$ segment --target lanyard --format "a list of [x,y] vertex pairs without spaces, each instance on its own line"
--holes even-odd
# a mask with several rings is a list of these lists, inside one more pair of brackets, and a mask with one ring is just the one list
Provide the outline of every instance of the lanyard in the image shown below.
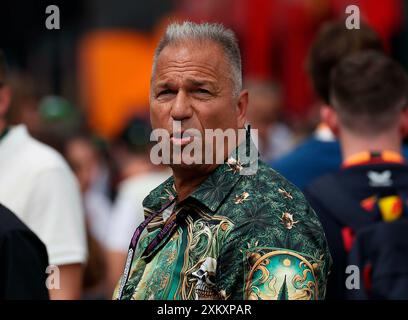
[[173,234],[176,229],[185,218],[188,211],[183,208],[172,213],[162,230],[157,235],[148,245],[141,256],[145,259],[150,259],[151,254],[158,248],[164,238],[168,237]]
[[[160,214],[172,204],[176,200],[174,199],[167,203],[157,212],[153,213],[138,226],[133,235],[131,242],[129,246],[124,272],[122,277],[118,294],[118,300],[121,300],[123,292],[124,287],[128,280],[131,266],[138,241],[143,231],[152,220]],[[159,234],[148,246],[145,251],[151,246],[152,242],[156,242],[155,247],[159,242],[158,238],[162,233],[161,239],[165,238],[163,233],[164,229],[169,230],[168,225],[172,224],[171,228],[174,228],[174,223],[177,221],[173,219],[170,224],[166,225]],[[151,251],[147,252],[150,253]]]

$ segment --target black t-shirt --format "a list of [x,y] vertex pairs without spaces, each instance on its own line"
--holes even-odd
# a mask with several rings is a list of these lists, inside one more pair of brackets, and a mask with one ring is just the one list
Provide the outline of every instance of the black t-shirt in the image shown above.
[[[345,283],[346,277],[345,269],[348,264],[348,248],[352,243],[354,226],[367,226],[384,218],[378,207],[379,200],[408,193],[408,166],[404,164],[388,163],[357,165],[340,170],[336,173],[319,178],[306,188],[305,195],[318,216],[323,226],[333,260],[333,266],[328,281],[326,299],[345,299],[346,295]],[[378,199],[373,202],[373,210],[369,208],[371,199]],[[368,203],[368,208],[363,207]]]
[[9,299],[49,299],[48,292],[46,285],[46,269],[48,265],[48,258],[46,248],[39,238],[21,221],[9,210],[0,204],[0,300]]

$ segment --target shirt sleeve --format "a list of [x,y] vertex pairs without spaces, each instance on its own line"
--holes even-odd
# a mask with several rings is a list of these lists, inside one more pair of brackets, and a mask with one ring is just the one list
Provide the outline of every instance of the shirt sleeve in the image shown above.
[[86,263],[87,252],[85,220],[81,198],[78,184],[72,172],[67,168],[61,166],[50,169],[44,170],[38,174],[34,182],[35,187],[30,196],[27,211],[30,212],[28,224],[32,230],[45,244],[48,252],[50,265],[61,265],[81,263]]
[[48,291],[46,287],[46,270],[48,263],[46,250],[43,244],[31,232],[19,231],[10,231],[0,241],[0,297],[3,299],[48,299]]
[[[331,259],[324,233],[315,213],[311,208],[307,207],[302,214],[298,214],[291,216],[285,216],[272,222],[271,215],[263,215],[261,211],[257,213],[257,220],[253,221],[248,219],[234,226],[227,238],[225,245],[221,248],[217,263],[216,281],[221,297],[225,299],[264,300],[313,300],[324,299],[328,272],[331,263]],[[265,205],[262,210],[271,210],[272,208]],[[262,222],[263,216],[267,218]]]

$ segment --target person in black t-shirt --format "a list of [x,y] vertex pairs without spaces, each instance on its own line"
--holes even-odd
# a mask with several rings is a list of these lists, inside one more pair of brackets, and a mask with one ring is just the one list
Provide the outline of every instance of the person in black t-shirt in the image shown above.
[[343,163],[340,171],[315,180],[306,190],[306,196],[318,215],[324,227],[333,261],[332,274],[329,276],[326,299],[408,299],[408,207],[408,165],[401,154],[402,140],[408,129],[408,76],[400,66],[382,53],[369,50],[351,55],[343,59],[334,69],[331,76],[331,109],[326,110],[325,121],[339,138],[342,150]]
[[39,238],[30,230],[7,208],[0,204],[0,300],[11,299],[49,299],[48,291],[46,287],[46,269],[48,265],[48,258],[46,248]]

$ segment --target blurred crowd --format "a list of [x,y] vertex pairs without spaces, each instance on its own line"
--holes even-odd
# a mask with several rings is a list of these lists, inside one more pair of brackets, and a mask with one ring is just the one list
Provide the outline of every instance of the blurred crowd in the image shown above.
[[[171,171],[166,167],[152,165],[149,158],[151,129],[149,122],[149,81],[153,51],[161,32],[170,20],[183,20],[220,22],[236,31],[241,46],[244,75],[244,87],[249,90],[248,122],[259,132],[259,147],[261,158],[303,190],[316,177],[340,167],[341,160],[340,149],[332,131],[321,121],[321,106],[327,103],[327,97],[321,96],[322,90],[314,90],[310,76],[313,59],[324,59],[324,56],[313,57],[313,44],[318,34],[331,21],[344,21],[346,5],[353,3],[360,7],[364,28],[370,28],[380,39],[385,52],[407,68],[408,64],[408,2],[400,0],[297,0],[204,0],[198,1],[179,0],[175,1],[88,1],[85,5],[81,1],[55,2],[60,5],[62,29],[53,31],[43,30],[43,7],[35,5],[25,23],[36,25],[27,34],[12,22],[17,1],[3,1],[0,8],[8,16],[0,19],[0,45],[8,61],[8,81],[13,95],[6,119],[10,125],[24,124],[31,136],[58,151],[63,157],[76,177],[80,194],[80,211],[85,217],[86,239],[80,241],[84,254],[68,263],[85,265],[79,296],[84,299],[109,299],[123,270],[130,239],[135,229],[144,219],[142,201],[149,192],[171,175]],[[311,160],[303,157],[310,144],[321,143],[322,156],[312,169],[308,166]],[[342,37],[340,31],[328,37]],[[345,53],[344,48],[337,47],[339,54]],[[31,20],[37,17],[40,28]],[[50,261],[63,265],[51,256]]]

